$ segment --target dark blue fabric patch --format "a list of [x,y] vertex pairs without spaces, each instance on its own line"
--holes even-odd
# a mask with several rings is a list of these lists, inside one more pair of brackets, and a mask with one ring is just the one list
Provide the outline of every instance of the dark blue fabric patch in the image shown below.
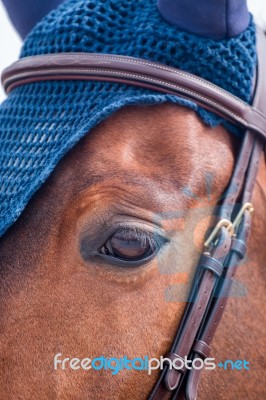
[[32,30],[35,25],[52,10],[56,8],[60,4],[65,0],[2,0],[3,3],[15,28],[22,38],[23,40],[28,33]]
[[[236,36],[243,32],[247,27],[249,23],[249,18],[246,1],[240,0],[158,0],[158,7],[163,16],[171,23],[182,29],[200,36],[205,36],[215,39],[222,39]],[[12,22],[16,29],[23,39],[42,18],[65,0],[2,0],[6,8]]]
[[235,37],[245,31],[249,24],[249,16],[246,0],[158,0],[158,8],[164,18],[170,23],[181,29],[194,34],[212,39],[218,40]]

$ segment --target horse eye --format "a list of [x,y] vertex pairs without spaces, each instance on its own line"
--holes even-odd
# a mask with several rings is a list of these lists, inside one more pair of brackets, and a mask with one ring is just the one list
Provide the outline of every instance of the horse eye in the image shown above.
[[160,246],[160,243],[158,243],[158,238],[153,237],[149,234],[142,232],[138,232],[127,230],[117,231],[112,237],[110,237],[107,241],[97,252],[106,256],[110,256],[121,260],[128,261],[136,261],[148,258],[150,256],[154,255],[158,250]]

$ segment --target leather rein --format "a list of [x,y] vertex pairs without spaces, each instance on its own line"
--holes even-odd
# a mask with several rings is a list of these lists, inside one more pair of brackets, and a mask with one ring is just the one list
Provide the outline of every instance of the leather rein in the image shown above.
[[[263,32],[257,27],[257,44],[258,64],[252,105],[247,104],[240,99],[207,81],[188,73],[165,65],[131,57],[101,54],[79,53],[62,53],[28,57],[13,64],[2,73],[2,83],[7,93],[22,85],[42,81],[67,80],[104,81],[129,84],[185,98],[194,102],[201,106],[246,129],[231,181],[222,200],[222,204],[216,214],[217,224],[205,243],[205,249],[198,263],[192,287],[183,317],[171,348],[166,357],[173,361],[199,358],[203,360],[209,356],[211,343],[223,314],[228,299],[233,278],[239,264],[246,254],[246,247],[251,227],[251,220],[254,209],[251,200],[260,159],[266,145],[266,82],[263,76],[266,70],[266,40]],[[166,363],[164,368],[148,400],[178,399],[195,400],[197,397],[200,369],[170,369]]]

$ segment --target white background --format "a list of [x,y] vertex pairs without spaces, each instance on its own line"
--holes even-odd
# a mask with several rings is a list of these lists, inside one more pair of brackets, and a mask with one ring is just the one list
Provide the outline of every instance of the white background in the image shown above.
[[[12,27],[5,12],[4,8],[0,0],[0,72],[18,58],[19,53],[21,45],[21,40]],[[255,16],[259,24],[266,29],[266,0],[248,0],[249,7]],[[5,97],[1,87],[0,86],[0,103]],[[133,1],[135,0],[128,0]]]

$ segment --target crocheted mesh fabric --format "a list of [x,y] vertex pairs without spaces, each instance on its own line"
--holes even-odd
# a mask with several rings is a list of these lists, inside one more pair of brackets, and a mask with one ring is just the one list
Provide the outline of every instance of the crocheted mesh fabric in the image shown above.
[[[178,30],[164,21],[157,10],[156,0],[67,0],[60,7],[53,11],[38,24],[28,36],[22,50],[21,57],[50,53],[69,52],[93,52],[118,54],[138,57],[160,62],[191,72],[216,84],[246,101],[250,101],[252,81],[256,61],[255,40],[255,29],[252,20],[248,29],[236,38],[219,42],[200,38]],[[150,104],[170,102],[187,106],[195,110],[205,123],[211,126],[226,122],[220,118],[199,108],[194,104],[174,96],[160,94],[152,91],[121,84],[77,81],[59,81],[29,84],[14,90],[0,108],[0,235],[4,234],[10,225],[16,221],[33,195],[46,180],[62,157],[85,135],[97,124],[123,106],[135,104]]]

